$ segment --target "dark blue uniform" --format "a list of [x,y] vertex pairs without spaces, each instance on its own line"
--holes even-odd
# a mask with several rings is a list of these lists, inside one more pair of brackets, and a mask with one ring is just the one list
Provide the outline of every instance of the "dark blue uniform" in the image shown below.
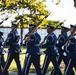
[[50,62],[51,61],[52,61],[52,65],[53,64],[57,74],[60,75],[62,75],[60,69],[59,69],[56,57],[59,55],[58,51],[55,45],[57,38],[55,34],[53,33],[51,34],[49,34],[47,40],[45,41],[47,42],[43,44],[42,47],[42,48],[46,48],[46,55],[44,61],[44,62],[41,73],[43,74],[41,75],[45,75],[49,64]]
[[[58,60],[58,65],[60,65],[62,60],[63,60],[65,64],[66,66],[68,54],[68,51],[64,49],[63,51],[62,46],[66,43],[67,39],[67,33],[63,35],[59,38],[59,39],[56,45],[58,48],[59,55]],[[51,74],[52,75],[56,75],[55,68]],[[73,74],[74,74],[73,70],[72,73]]]
[[[58,66],[59,64],[60,66],[62,59],[66,65],[67,61],[67,51],[66,50],[62,50],[62,46],[66,43],[67,39],[67,34],[65,34],[61,36],[58,40],[56,45],[58,48],[59,55],[58,60]],[[56,75],[55,69],[53,69],[50,75]],[[65,52],[66,55],[64,55]]]
[[[67,32],[69,29],[69,28],[62,26],[61,31],[62,35],[58,38],[56,45],[58,49],[59,54],[58,61],[58,65],[60,66],[62,60],[63,60],[66,66],[67,61],[68,53],[68,52],[65,48],[63,51],[62,47],[62,45],[63,47],[66,42],[68,38],[67,33]],[[50,75],[56,75],[55,69],[53,69]],[[71,73],[74,74],[73,70],[72,69]],[[70,73],[70,72],[69,71],[69,73]]]
[[63,35],[59,38],[59,39],[56,45],[58,47],[58,51],[60,55],[60,56],[59,60],[60,58],[59,65],[61,62],[63,58],[64,62],[65,64],[66,62],[66,56],[64,55],[64,51],[67,55],[67,51],[66,50],[62,50],[62,46],[66,43],[67,39],[67,33]]
[[28,57],[27,55],[24,63],[23,74],[24,75],[28,75],[31,63],[33,63],[33,65],[34,65],[36,69],[37,75],[41,75],[40,62],[40,49],[39,44],[41,39],[40,35],[36,32],[35,32],[31,34],[30,37],[30,38],[26,43],[27,48],[26,55],[28,54]]
[[[2,73],[2,70],[3,68],[4,69],[5,64],[4,57],[4,53],[3,46],[4,40],[1,34],[3,33],[1,32],[0,31],[0,73]],[[6,71],[6,75],[8,75],[8,71]],[[1,66],[2,68],[1,70]]]
[[19,53],[21,52],[19,44],[18,44],[20,37],[16,29],[15,29],[11,31],[8,36],[8,39],[5,43],[6,46],[10,46],[9,47],[8,51],[9,49],[8,56],[3,72],[3,75],[6,75],[6,71],[9,67],[13,59],[15,60],[18,70],[18,75],[22,75],[21,66],[19,58]]
[[68,57],[68,61],[66,66],[64,75],[69,75],[69,71],[71,71],[73,67],[76,67],[75,64],[76,66],[76,34],[74,34],[70,40],[70,42],[68,46],[66,48],[69,52]]

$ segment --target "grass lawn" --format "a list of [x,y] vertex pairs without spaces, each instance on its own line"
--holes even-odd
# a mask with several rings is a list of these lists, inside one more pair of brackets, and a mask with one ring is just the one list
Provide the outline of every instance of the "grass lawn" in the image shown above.
[[[25,48],[21,48],[22,51],[20,55],[20,59],[22,68],[23,68],[25,57],[25,53],[26,49]],[[9,68],[9,71],[16,72],[17,70],[16,64],[15,64],[14,60],[13,60]],[[48,68],[47,73],[50,73],[52,71],[53,67],[52,63],[50,63]],[[42,67],[44,60],[45,55],[41,55],[40,62],[41,67]],[[34,67],[35,66],[31,65],[30,72],[36,72]],[[64,71],[64,66],[65,66],[63,62],[62,63],[60,67],[62,72]],[[4,56],[5,58],[5,62],[7,58],[7,54],[5,54]],[[7,50],[7,48],[4,49]],[[44,50],[43,48],[42,50]]]

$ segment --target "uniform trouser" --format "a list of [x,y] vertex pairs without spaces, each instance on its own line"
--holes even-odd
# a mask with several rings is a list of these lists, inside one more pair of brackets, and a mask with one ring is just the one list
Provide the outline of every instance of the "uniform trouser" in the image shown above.
[[45,75],[49,64],[50,62],[51,60],[53,65],[55,69],[55,70],[58,75],[62,75],[62,74],[58,65],[58,63],[55,55],[46,55],[45,57],[43,66],[41,71],[42,75]]
[[23,73],[23,75],[28,75],[31,64],[32,62],[35,67],[37,74],[37,75],[41,75],[40,62],[40,55],[28,55],[30,56],[26,57],[24,64]]
[[[3,70],[5,65],[6,64],[4,60],[4,55],[2,53],[1,58],[1,66]],[[9,75],[8,71],[6,69],[6,75]]]
[[2,75],[1,64],[1,53],[0,56],[0,72]]
[[[0,74],[2,74],[2,70],[3,70],[5,65],[4,56],[3,54],[0,54]],[[8,72],[9,71],[6,71],[6,75],[9,75]]]
[[[62,59],[64,62],[66,66],[67,63],[67,58],[69,57],[61,55],[58,57],[58,65],[60,66]],[[56,72],[54,68],[50,74],[51,75],[56,75]],[[69,71],[69,74],[67,75],[75,75],[73,70]]]
[[[65,69],[64,75],[69,75],[69,71],[71,71],[74,66],[75,64],[76,66],[76,58],[75,60],[70,58],[69,58],[67,63]],[[72,74],[71,73],[71,75],[72,75]],[[75,74],[74,73],[74,75],[75,75]]]
[[5,66],[2,72],[2,75],[6,75],[6,71],[7,71],[13,59],[15,60],[17,67],[18,71],[18,75],[22,75],[21,65],[20,62],[19,57],[19,53],[9,53],[7,59]]

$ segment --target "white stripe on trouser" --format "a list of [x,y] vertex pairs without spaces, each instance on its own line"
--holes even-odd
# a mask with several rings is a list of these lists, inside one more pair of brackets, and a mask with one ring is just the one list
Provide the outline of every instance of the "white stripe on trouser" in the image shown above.
[[52,75],[54,75],[55,71],[56,70],[53,70]]
[[2,72],[4,72],[5,69],[7,65],[8,61],[10,57],[10,54],[8,54],[8,57],[6,63]]
[[69,66],[65,65],[67,66],[65,71],[64,75],[66,75],[67,72],[70,64],[71,63],[71,59],[70,58],[68,65]]
[[41,73],[43,73],[43,71],[44,71],[47,60],[48,56],[46,56],[46,60],[45,58],[44,63]]
[[1,54],[0,56],[0,68],[1,66]]
[[25,68],[25,70],[24,74],[26,75],[27,68],[29,63],[29,61],[31,57],[31,55],[29,55],[28,59],[26,64],[27,64]]
[[58,62],[60,55],[55,57],[57,58],[56,59],[57,63],[58,63]]
[[[60,55],[56,57],[56,58],[57,64],[60,56]],[[56,73],[55,69],[54,69],[52,73],[52,75],[54,75],[55,71]],[[59,67],[59,69],[60,69],[60,68]],[[58,74],[56,74],[56,75],[57,75]]]

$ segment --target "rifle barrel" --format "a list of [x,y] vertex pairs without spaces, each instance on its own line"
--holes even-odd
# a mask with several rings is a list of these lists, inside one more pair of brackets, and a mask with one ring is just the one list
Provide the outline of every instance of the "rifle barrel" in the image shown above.
[[[59,26],[63,24],[66,20],[65,18],[65,20],[56,26],[56,28],[54,28],[54,30],[52,32],[56,30],[58,27]],[[39,44],[43,44],[47,38],[48,36],[47,34],[46,38]]]
[[33,29],[32,31],[27,33],[29,35],[27,39],[28,40],[30,36],[39,26],[43,21],[43,20],[49,16],[50,14],[50,13],[44,17]]

